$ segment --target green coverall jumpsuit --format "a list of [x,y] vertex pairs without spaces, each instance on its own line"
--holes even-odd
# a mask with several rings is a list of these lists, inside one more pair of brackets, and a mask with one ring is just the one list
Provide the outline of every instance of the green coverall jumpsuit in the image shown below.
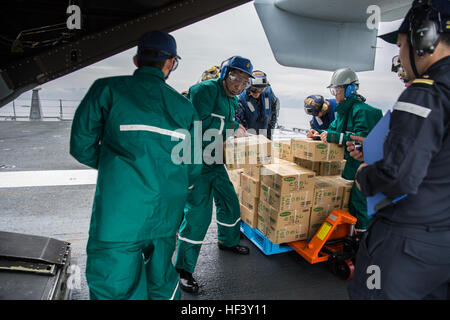
[[122,76],[99,79],[92,85],[76,111],[72,126],[70,145],[70,153],[80,162],[99,171],[94,200],[87,247],[86,277],[89,286],[91,299],[179,299],[178,275],[171,261],[175,248],[177,231],[182,219],[182,214],[189,187],[200,173],[200,167],[184,164],[174,164],[171,155],[174,146],[190,137],[182,132],[193,132],[193,122],[199,118],[190,101],[182,96],[165,83],[163,72],[156,68],[144,66],[137,69],[132,76]]
[[[358,136],[366,137],[383,115],[381,110],[373,107],[361,101],[358,97],[353,95],[342,102],[338,105],[336,110],[337,114],[335,120],[332,122],[327,130],[327,142],[340,144],[346,146],[346,141],[352,141],[350,134]],[[355,229],[366,230],[369,224],[371,218],[367,215],[367,204],[366,199],[354,184],[352,188],[349,205],[349,212],[357,218]],[[362,162],[358,161],[351,157],[345,147],[345,154],[346,164],[341,177],[350,180],[354,180],[355,175],[358,168]]]
[[[238,198],[224,165],[222,161],[222,164],[204,164],[201,176],[197,179],[192,193],[190,193],[184,210],[185,215],[181,225],[179,233],[177,255],[174,267],[193,273],[197,262],[202,243],[212,219],[213,197],[219,205],[220,210],[216,210],[216,217],[218,225],[218,241],[225,246],[234,246],[240,243],[240,207]],[[236,97],[228,97],[225,92],[221,78],[202,82],[190,87],[189,96],[201,119],[203,132],[209,129],[218,129],[221,134],[222,142],[226,137],[226,130],[236,131],[239,126],[238,122],[233,120],[238,103]],[[203,150],[211,142],[203,141]]]

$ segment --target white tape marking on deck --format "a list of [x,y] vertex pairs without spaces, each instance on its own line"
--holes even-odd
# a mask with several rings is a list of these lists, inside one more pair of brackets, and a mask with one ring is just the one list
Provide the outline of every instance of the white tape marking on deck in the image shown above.
[[53,186],[76,185],[96,184],[97,178],[97,170],[89,169],[84,170],[58,170],[36,171],[24,171],[0,172],[0,188],[30,187],[45,186]]

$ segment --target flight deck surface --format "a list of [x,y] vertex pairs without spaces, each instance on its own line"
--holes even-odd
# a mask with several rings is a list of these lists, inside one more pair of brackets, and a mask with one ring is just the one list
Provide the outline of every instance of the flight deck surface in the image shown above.
[[[37,176],[39,172],[53,170],[63,170],[72,176],[74,171],[85,172],[89,168],[78,163],[69,153],[70,121],[0,121],[0,227],[1,231],[16,232],[51,237],[72,243],[72,258],[79,268],[80,284],[73,292],[72,299],[79,300],[89,299],[88,287],[85,279],[86,251],[92,203],[95,190],[95,185],[89,177],[77,184],[78,175],[59,185],[55,182],[32,182],[21,174],[26,170],[28,177]],[[200,289],[197,296],[182,292],[182,300],[301,300],[305,299],[328,300],[348,300],[346,287],[348,283],[334,276],[329,270],[326,263],[311,265],[294,251],[266,256],[244,236],[240,243],[250,247],[250,255],[239,256],[229,252],[219,250],[217,246],[217,226],[214,213],[213,218],[201,250],[194,276],[199,283]],[[1,185],[1,181],[4,173],[14,173],[26,180],[13,186]]]

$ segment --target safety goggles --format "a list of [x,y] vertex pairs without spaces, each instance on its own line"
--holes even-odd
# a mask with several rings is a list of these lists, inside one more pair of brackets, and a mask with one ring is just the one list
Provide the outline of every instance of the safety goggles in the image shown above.
[[253,87],[253,86],[249,88],[249,91],[252,93],[256,94],[260,94],[265,91],[267,87]]
[[250,79],[246,78],[234,73],[235,72],[230,72],[228,75],[228,79],[234,84],[244,88],[244,89],[248,89],[250,87],[251,83],[250,84]]
[[167,51],[163,50],[159,50],[160,53],[167,56],[168,58],[169,59],[174,58],[174,62],[171,71],[172,71],[176,70],[179,64],[179,59],[182,59],[178,56],[175,56],[171,53]]
[[341,86],[334,86],[330,88],[330,91],[331,95],[335,96],[340,93],[343,93],[344,92],[344,88]]
[[309,106],[304,106],[305,113],[308,114],[306,115],[317,116],[319,114],[319,110],[313,106],[307,105]]

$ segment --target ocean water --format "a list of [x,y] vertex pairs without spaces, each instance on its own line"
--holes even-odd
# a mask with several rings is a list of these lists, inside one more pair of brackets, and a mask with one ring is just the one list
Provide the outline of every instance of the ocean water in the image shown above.
[[[41,99],[41,104],[42,112],[44,117],[59,118],[62,113],[63,120],[71,120],[76,109],[80,101],[76,100],[60,100]],[[299,128],[310,129],[309,121],[311,120],[311,116],[306,115],[303,108],[281,107],[279,113],[278,124],[286,128]],[[0,120],[11,117],[15,114],[18,119],[26,121],[29,116],[31,101],[27,100],[15,100],[15,107],[10,103],[0,108]],[[60,104],[63,106],[61,110]]]

